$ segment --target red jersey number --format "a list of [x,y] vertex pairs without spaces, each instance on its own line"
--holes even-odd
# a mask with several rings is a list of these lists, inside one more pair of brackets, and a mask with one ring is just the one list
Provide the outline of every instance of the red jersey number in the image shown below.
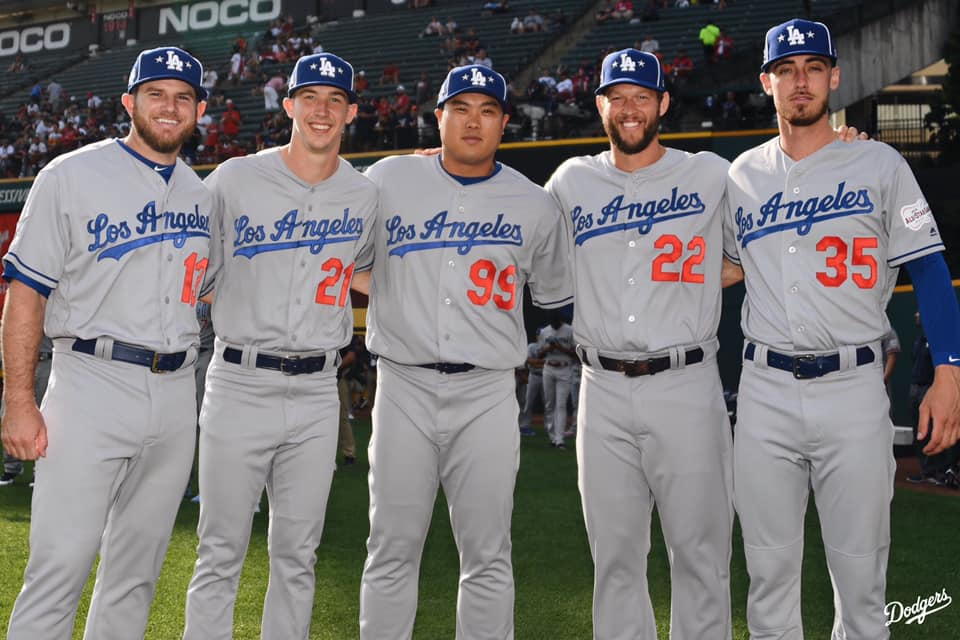
[[865,253],[866,249],[877,249],[879,240],[875,237],[862,237],[854,238],[852,244],[852,255],[849,266],[855,269],[850,276],[847,262],[849,247],[845,240],[837,236],[825,236],[816,244],[816,250],[826,254],[825,261],[826,271],[820,271],[816,273],[816,277],[824,286],[833,288],[841,286],[849,277],[860,289],[870,289],[874,287],[878,278],[878,267],[876,259],[873,255]]
[[706,242],[701,236],[694,236],[686,246],[687,256],[683,261],[679,271],[670,269],[674,264],[682,259],[684,255],[684,244],[675,234],[666,234],[661,236],[654,241],[654,249],[665,250],[653,259],[651,279],[655,281],[666,282],[682,282],[698,284],[704,284],[704,274],[694,270],[700,266],[705,258]]
[[[355,264],[351,263],[345,269],[340,259],[336,258],[330,258],[321,265],[321,270],[329,275],[318,284],[316,299],[316,303],[344,307],[348,299],[351,282]],[[332,294],[328,292],[333,289]]]
[[498,308],[505,310],[514,309],[516,297],[516,266],[512,264],[499,271],[493,261],[482,259],[474,263],[470,269],[470,279],[479,290],[467,290],[467,297],[474,304],[480,306],[486,305],[491,299]]
[[205,275],[208,265],[208,258],[203,258],[198,260],[198,255],[195,251],[184,261],[185,271],[181,296],[181,301],[191,306],[195,305],[197,301],[197,296]]

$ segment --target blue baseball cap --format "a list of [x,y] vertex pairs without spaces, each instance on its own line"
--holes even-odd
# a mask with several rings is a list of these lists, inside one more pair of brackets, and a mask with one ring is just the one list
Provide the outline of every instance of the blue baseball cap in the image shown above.
[[202,85],[203,69],[199,60],[184,50],[177,47],[170,46],[145,50],[138,54],[129,75],[127,93],[132,93],[137,86],[146,82],[164,79],[176,79],[187,83],[195,90],[198,100],[202,101],[207,99],[207,91]]
[[437,108],[441,109],[447,100],[459,94],[470,92],[481,93],[492,97],[498,101],[505,112],[508,108],[508,98],[506,82],[502,75],[483,65],[475,65],[477,64],[458,67],[451,70],[440,87],[437,102]]
[[343,90],[349,97],[350,103],[356,103],[359,99],[354,90],[354,70],[351,64],[331,53],[324,52],[301,57],[297,62],[290,77],[287,96],[291,98],[298,89],[309,86],[329,86]]
[[837,51],[829,30],[825,24],[801,19],[793,19],[768,30],[766,34],[763,61],[761,72],[766,73],[773,63],[783,58],[798,55],[819,55],[829,58],[835,65],[837,60]]
[[631,48],[627,48],[609,54],[603,59],[601,73],[600,84],[595,91],[596,96],[603,94],[608,87],[618,84],[631,84],[648,88],[663,93],[665,89],[665,81],[659,59],[654,55]]

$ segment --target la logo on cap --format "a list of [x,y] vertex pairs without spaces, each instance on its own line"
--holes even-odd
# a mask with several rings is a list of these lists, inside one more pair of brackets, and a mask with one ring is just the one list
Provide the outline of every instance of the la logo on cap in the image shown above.
[[[787,28],[787,43],[792,46],[805,45],[806,41],[805,34],[800,31],[793,25],[789,25]],[[807,32],[806,36],[813,40],[815,34],[812,30]],[[778,38],[778,42],[784,42],[784,35],[781,33]]]
[[619,67],[621,71],[628,72],[635,72],[638,65],[641,69],[645,64],[643,60],[636,62],[626,53],[621,53],[619,62],[613,62],[611,66],[615,68]]
[[[184,63],[174,50],[166,50],[167,55],[166,64],[167,69],[173,71],[182,72],[184,67]],[[162,56],[158,56],[155,61],[163,64],[163,60]],[[189,69],[191,65],[189,62],[186,64]]]
[[485,87],[488,79],[478,68],[474,68],[471,73],[470,82],[475,86]]
[[[335,78],[337,70],[331,62],[326,58],[320,58],[319,75]],[[317,64],[315,63],[311,65],[311,70],[317,70]]]

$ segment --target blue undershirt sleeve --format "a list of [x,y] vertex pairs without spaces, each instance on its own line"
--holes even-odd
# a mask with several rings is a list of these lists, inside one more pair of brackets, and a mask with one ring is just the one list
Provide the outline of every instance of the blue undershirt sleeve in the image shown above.
[[948,364],[960,366],[960,306],[953,286],[948,268],[941,252],[935,252],[905,263],[911,278],[918,301],[922,324],[929,341],[934,365]]

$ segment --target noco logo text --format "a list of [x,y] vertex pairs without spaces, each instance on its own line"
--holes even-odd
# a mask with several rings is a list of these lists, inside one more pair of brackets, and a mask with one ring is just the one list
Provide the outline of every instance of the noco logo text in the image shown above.
[[160,9],[158,31],[161,36],[173,32],[182,32],[209,29],[218,26],[235,26],[253,22],[266,22],[279,17],[281,10],[281,0],[223,0],[219,2],[211,0],[207,1],[187,3]]

